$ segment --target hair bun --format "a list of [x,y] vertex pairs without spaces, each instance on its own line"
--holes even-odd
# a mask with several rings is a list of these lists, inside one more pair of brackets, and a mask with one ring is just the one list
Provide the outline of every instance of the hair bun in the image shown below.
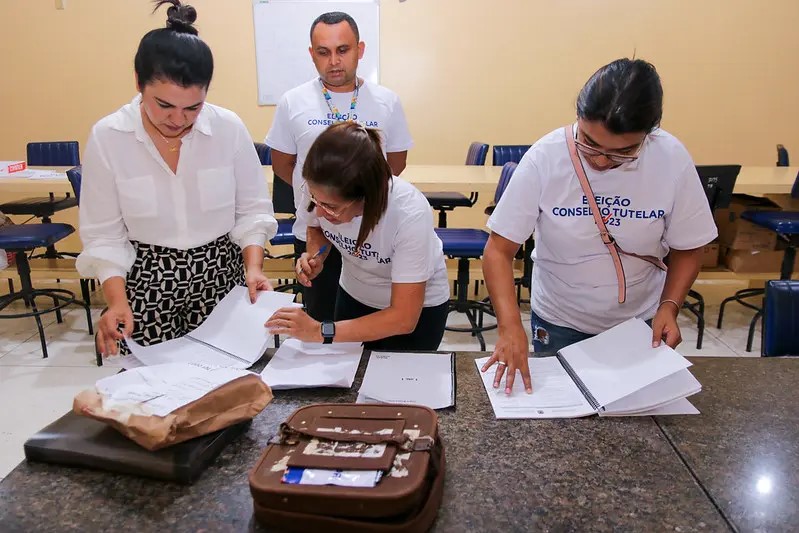
[[184,5],[178,0],[155,0],[156,4],[155,10],[163,4],[171,4],[167,11],[167,28],[180,33],[188,33],[196,35],[198,33],[196,29],[193,25],[197,18],[197,13],[195,8],[190,5]]

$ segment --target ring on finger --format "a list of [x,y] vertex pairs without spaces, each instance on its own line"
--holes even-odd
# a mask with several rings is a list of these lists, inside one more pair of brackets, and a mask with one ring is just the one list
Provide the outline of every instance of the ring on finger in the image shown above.
[[503,366],[501,367],[507,366],[507,363],[503,361],[498,361],[497,364],[499,366]]

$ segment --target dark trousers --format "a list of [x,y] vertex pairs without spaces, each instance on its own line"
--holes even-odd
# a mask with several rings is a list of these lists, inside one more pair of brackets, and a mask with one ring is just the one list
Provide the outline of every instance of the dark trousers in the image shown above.
[[[423,308],[415,330],[408,334],[398,335],[375,341],[365,343],[366,349],[388,351],[403,351],[407,350],[426,351],[433,351],[438,349],[444,334],[448,313],[448,301],[438,306]],[[339,286],[335,306],[335,321],[355,319],[379,311],[356,300]]]
[[[319,276],[312,281],[312,287],[302,287],[303,303],[308,314],[317,321],[333,320],[342,262],[340,252],[332,245],[331,249],[324,263],[324,267]],[[297,257],[306,252],[306,242],[295,238],[294,247],[295,253]]]

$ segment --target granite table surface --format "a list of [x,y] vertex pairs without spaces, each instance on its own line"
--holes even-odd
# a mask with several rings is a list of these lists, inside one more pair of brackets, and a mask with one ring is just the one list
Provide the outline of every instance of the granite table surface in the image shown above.
[[660,417],[656,420],[724,516],[740,531],[799,532],[799,358],[737,358],[732,362],[725,358],[695,358],[691,371],[703,385],[703,391],[690,399],[703,414],[697,417]]
[[[734,416],[736,405],[771,413],[775,436],[796,435],[795,391],[784,383],[763,392],[753,384],[741,385],[765,361],[728,358],[714,371],[716,362],[696,364],[705,389],[697,404],[703,416],[655,419],[648,417],[608,418],[595,417],[567,420],[496,420],[473,361],[482,353],[458,353],[456,407],[438,411],[447,460],[444,498],[434,531],[730,531],[730,523],[684,461],[696,460],[695,470],[716,475],[718,498],[738,496],[739,479],[732,472],[717,472],[724,468],[744,468],[719,448],[715,454],[692,450],[693,442],[723,442],[726,435],[714,420]],[[354,402],[367,357],[363,358],[353,388],[276,391],[274,400],[256,418],[248,432],[229,445],[193,486],[185,486],[133,476],[22,461],[0,484],[0,532],[11,531],[267,531],[253,519],[247,475],[278,426],[298,407],[315,402]],[[786,496],[796,478],[795,467],[789,477],[786,470],[768,470],[784,476],[773,480],[780,499],[773,505],[786,505],[794,501]],[[769,465],[796,449],[796,440],[754,465]],[[778,528],[796,527],[796,510],[773,516]],[[745,444],[746,434],[729,437],[730,453],[751,451]],[[779,410],[788,402],[794,402],[793,421],[780,419]],[[716,397],[733,398],[720,415],[707,413],[720,405]],[[688,442],[685,460],[668,440]],[[737,515],[734,502],[726,512],[734,520]],[[740,420],[740,428],[747,430],[747,421]],[[741,360],[750,365],[741,371]]]

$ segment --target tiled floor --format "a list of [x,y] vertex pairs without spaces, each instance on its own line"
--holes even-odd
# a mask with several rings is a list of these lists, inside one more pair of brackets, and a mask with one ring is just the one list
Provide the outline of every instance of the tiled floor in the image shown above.
[[[98,368],[95,364],[92,341],[87,332],[85,313],[80,309],[71,309],[65,313],[63,324],[56,323],[54,315],[45,315],[49,359],[43,359],[35,323],[32,318],[0,320],[0,432],[0,480],[23,459],[23,443],[32,434],[70,409],[74,395],[79,391],[90,386],[98,379],[116,372],[117,368],[108,365]],[[695,323],[687,315],[679,317],[684,340],[678,351],[685,355],[726,356],[757,356],[760,348],[759,328],[756,336],[753,352],[744,352],[746,335],[752,312],[731,304],[725,318],[725,330],[714,328],[719,306],[709,306],[707,313],[708,326],[705,332],[703,349],[697,350],[695,346],[697,332]],[[467,333],[446,332],[441,350],[479,351],[478,342]],[[485,333],[487,349],[492,350],[497,338],[496,329]],[[465,316],[454,314],[450,316],[450,324],[466,324]],[[524,322],[529,335],[529,313],[525,313]],[[95,321],[99,313],[98,307],[93,310]]]

